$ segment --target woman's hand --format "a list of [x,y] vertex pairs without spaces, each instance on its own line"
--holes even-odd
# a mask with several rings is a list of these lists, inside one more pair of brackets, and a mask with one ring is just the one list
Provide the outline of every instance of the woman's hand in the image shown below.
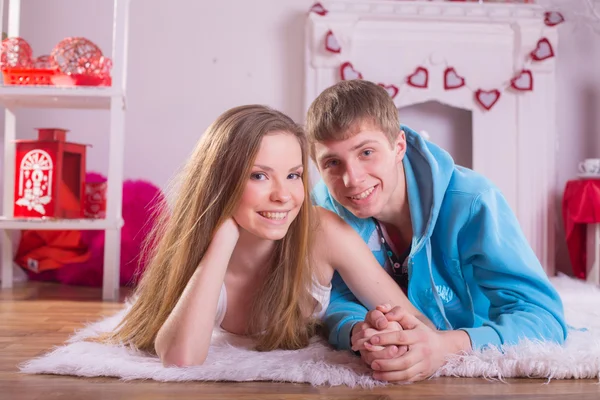
[[214,235],[213,240],[222,243],[227,243],[231,244],[235,246],[239,238],[240,232],[239,226],[232,216],[223,222],[216,230]]

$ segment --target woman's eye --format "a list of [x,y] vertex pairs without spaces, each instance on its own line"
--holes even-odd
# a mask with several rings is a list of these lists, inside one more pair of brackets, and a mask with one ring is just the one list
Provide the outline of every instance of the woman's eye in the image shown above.
[[302,174],[298,173],[293,173],[289,175],[288,174],[288,179],[293,179],[293,180],[297,179],[301,179],[302,178]]
[[256,180],[264,180],[266,179],[266,175],[263,173],[252,173],[251,175],[251,179]]

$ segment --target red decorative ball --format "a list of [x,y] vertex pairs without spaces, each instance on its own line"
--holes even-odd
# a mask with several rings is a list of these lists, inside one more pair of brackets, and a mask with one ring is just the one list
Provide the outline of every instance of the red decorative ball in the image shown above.
[[32,56],[33,52],[28,42],[20,37],[10,37],[12,38],[7,38],[2,41],[0,61],[0,68],[4,70],[8,68],[31,68],[33,61]]
[[86,38],[76,37],[72,37],[64,39],[58,43],[51,53],[50,58],[52,67],[58,69],[63,73],[69,75],[81,74],[82,75],[96,75],[100,74],[102,70],[103,58],[102,51],[92,42]]
[[98,73],[103,79],[109,77],[113,65],[112,60],[111,58],[107,57],[102,57],[100,61],[100,69]]

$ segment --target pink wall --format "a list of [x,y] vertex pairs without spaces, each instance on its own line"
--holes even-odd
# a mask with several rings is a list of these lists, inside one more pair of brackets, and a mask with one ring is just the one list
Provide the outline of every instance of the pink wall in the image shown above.
[[[144,178],[164,187],[186,158],[202,132],[219,113],[230,107],[245,103],[264,103],[279,109],[302,121],[304,17],[313,0],[255,0],[251,1],[209,0],[133,0],[131,5],[125,165],[125,178]],[[584,157],[600,157],[600,117],[596,111],[600,105],[600,37],[586,27],[569,24],[560,27],[558,99],[557,123],[559,128],[557,179],[560,187],[575,176],[577,163]],[[110,53],[112,2],[107,0],[28,0],[22,2],[22,34],[31,44],[36,54],[46,53],[65,36],[84,36],[96,42],[105,53]],[[102,111],[62,111],[28,110],[19,112],[18,138],[32,137],[34,126],[61,126],[72,130],[69,139],[93,145],[88,154],[88,169],[105,172],[108,164],[106,136],[109,125],[108,114]],[[469,139],[463,133],[470,125],[468,114],[434,105],[419,109],[403,110],[402,120],[418,130],[425,129],[461,160],[469,160]],[[559,270],[569,271],[561,220],[557,226]],[[431,110],[433,117],[423,117]]]

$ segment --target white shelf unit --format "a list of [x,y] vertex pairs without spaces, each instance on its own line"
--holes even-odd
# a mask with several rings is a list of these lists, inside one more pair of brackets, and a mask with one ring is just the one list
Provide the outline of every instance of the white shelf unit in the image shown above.
[[[3,208],[0,220],[0,236],[2,244],[0,254],[2,288],[11,288],[13,284],[13,235],[11,231],[18,230],[105,230],[105,238],[102,298],[106,301],[117,301],[119,297],[120,253],[121,228],[123,224],[122,213],[122,197],[125,121],[125,96],[127,61],[128,17],[130,0],[113,0],[114,6],[112,26],[112,55],[113,67],[111,73],[112,87],[66,87],[44,86],[0,86],[0,106],[5,107],[4,146],[4,167]],[[99,220],[84,219],[38,220],[14,218],[13,207],[14,196],[16,120],[16,108],[100,109],[109,111],[110,121],[107,185],[107,205],[106,218]],[[19,36],[20,12],[20,0],[9,0],[8,23],[7,31],[8,37]],[[0,32],[2,29],[4,0],[0,0]]]

